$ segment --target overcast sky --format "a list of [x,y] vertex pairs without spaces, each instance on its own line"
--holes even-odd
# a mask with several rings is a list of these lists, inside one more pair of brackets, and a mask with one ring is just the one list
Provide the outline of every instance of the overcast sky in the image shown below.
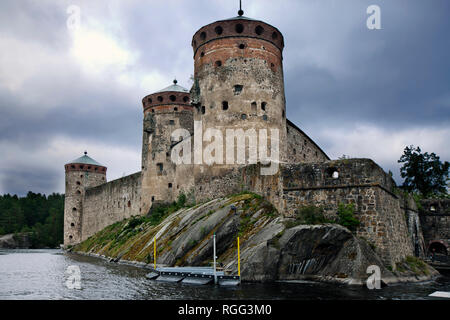
[[[108,167],[108,181],[139,171],[142,134],[142,98],[171,84],[174,77],[187,89],[191,86],[190,77],[193,73],[192,35],[203,25],[237,15],[238,1],[222,0],[127,0],[51,1],[1,0],[0,7],[0,192],[23,195],[30,191],[43,193],[64,192],[64,164],[82,155],[85,150],[96,160]],[[419,145],[424,151],[435,152],[444,160],[449,160],[450,120],[450,0],[395,0],[243,0],[245,16],[262,20],[277,27],[285,37],[284,63],[287,116],[310,136],[333,160],[344,155],[371,158],[387,171],[392,169],[397,183],[401,183],[398,161],[406,145]],[[369,30],[366,25],[368,6],[373,4],[381,8],[381,30]],[[68,8],[72,5],[79,6],[81,15],[80,26],[77,30],[67,28]]]

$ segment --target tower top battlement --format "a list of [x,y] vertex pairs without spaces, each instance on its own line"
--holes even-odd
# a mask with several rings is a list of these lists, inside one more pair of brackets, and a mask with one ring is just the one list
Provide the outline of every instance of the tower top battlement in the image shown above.
[[190,96],[189,90],[177,84],[177,80],[174,80],[172,85],[165,88],[156,92],[146,96],[142,100],[144,111],[153,107],[171,105],[190,106]]
[[76,159],[66,164],[65,163],[65,168],[66,172],[71,171],[87,171],[100,173],[104,173],[106,174],[107,167],[106,167],[99,163],[98,162],[87,155],[86,151],[83,156]]
[[262,21],[253,19],[243,16],[237,16],[230,19],[220,20],[207,25],[199,29],[194,35],[192,41],[192,45],[194,52],[194,57],[198,50],[205,44],[218,39],[235,38],[253,38],[267,41],[273,44],[282,52],[284,47],[284,38],[281,32],[276,28],[269,24]]

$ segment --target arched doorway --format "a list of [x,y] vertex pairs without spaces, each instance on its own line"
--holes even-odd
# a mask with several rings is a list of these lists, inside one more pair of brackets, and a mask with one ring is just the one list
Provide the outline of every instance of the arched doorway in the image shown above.
[[429,245],[428,249],[430,253],[434,252],[437,254],[447,255],[448,254],[447,247],[443,241],[437,240],[435,241],[431,241]]

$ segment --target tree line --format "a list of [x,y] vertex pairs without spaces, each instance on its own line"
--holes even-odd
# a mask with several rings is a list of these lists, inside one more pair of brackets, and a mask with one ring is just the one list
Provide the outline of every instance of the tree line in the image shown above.
[[29,233],[30,237],[30,241],[33,248],[43,248],[47,247],[51,248],[58,247],[63,241],[64,209],[64,195],[54,193],[48,196],[40,194],[36,194],[30,191],[25,197],[20,197],[8,194],[0,196],[0,235],[15,233]]

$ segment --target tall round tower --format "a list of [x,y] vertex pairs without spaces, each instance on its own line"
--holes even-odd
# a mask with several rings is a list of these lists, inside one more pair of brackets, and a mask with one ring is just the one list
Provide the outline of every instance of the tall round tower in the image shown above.
[[65,246],[77,244],[81,241],[82,231],[82,226],[83,202],[85,191],[88,188],[97,186],[106,183],[106,174],[107,168],[96,161],[87,155],[86,151],[83,156],[70,162],[65,165],[65,195],[64,218],[64,244]]
[[192,171],[185,166],[173,163],[171,157],[172,149],[177,141],[172,141],[171,134],[178,129],[186,129],[191,135],[193,132],[193,113],[188,90],[178,85],[175,79],[173,85],[145,97],[142,100],[144,111],[143,138],[142,155],[142,173],[141,214],[148,214],[153,203],[167,203],[175,201],[180,193],[187,193],[193,186],[193,178]]
[[[192,103],[196,108],[194,115],[195,121],[202,121],[203,134],[209,128],[218,129],[222,132],[224,145],[226,143],[227,129],[255,130],[260,138],[260,129],[267,129],[268,140],[267,145],[270,156],[271,140],[279,140],[279,161],[285,160],[287,148],[286,137],[286,118],[283,67],[282,62],[282,53],[284,46],[283,36],[278,29],[264,22],[244,17],[241,9],[238,16],[230,19],[217,21],[201,28],[193,35],[192,44],[194,55],[194,84],[191,90]],[[227,169],[243,164],[238,161],[237,150],[234,155],[235,163],[231,164],[232,155],[227,154],[227,146],[223,146],[223,164],[217,163],[210,165],[196,165],[196,180],[198,174],[212,176],[221,174]],[[271,129],[278,130],[278,137],[271,135]],[[247,144],[246,151],[248,161],[249,149]],[[204,143],[203,152],[208,144]]]

